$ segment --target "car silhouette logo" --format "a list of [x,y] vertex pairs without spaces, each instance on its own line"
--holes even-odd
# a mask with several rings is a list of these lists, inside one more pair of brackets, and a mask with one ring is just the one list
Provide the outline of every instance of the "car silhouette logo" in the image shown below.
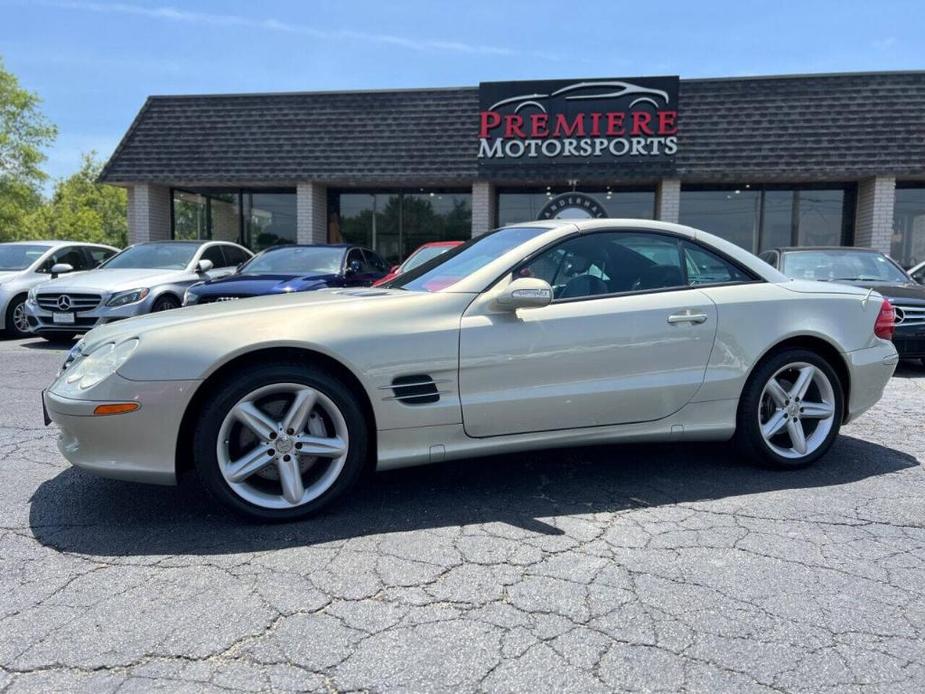
[[57,300],[57,306],[61,311],[66,311],[70,310],[72,305],[69,297],[65,295],[61,295]]

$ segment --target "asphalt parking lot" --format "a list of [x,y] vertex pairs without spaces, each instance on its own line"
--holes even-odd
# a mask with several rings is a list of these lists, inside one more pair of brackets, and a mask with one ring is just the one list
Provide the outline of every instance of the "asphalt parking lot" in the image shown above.
[[0,344],[0,691],[354,691],[805,691],[922,692],[925,680],[925,369],[902,368],[879,406],[848,428],[827,458],[806,472],[777,473],[751,468],[721,445],[614,447],[546,452],[380,474],[337,509],[311,521],[274,527],[241,523],[209,502],[195,484],[165,489],[98,479],[70,467],[56,451],[54,429],[42,427],[39,394],[63,359],[63,351],[36,339]]

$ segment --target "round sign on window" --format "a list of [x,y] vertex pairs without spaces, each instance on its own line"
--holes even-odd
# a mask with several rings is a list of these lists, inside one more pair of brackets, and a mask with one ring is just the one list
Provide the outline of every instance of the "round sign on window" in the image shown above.
[[602,205],[594,198],[584,193],[571,192],[558,195],[547,202],[541,210],[537,218],[541,220],[550,219],[582,219],[605,218],[609,215]]

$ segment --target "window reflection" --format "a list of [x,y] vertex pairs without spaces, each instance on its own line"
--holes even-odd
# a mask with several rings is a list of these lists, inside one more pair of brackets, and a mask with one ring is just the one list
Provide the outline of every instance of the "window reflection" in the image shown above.
[[274,191],[205,189],[199,190],[174,189],[172,194],[173,210],[172,238],[187,240],[218,240],[240,242],[257,251],[276,245],[296,242],[297,227],[296,220],[296,194],[294,190]]
[[[503,226],[537,220],[544,207],[555,196],[571,190],[551,187],[547,189],[535,189],[505,190],[500,191],[497,198],[498,226]],[[610,218],[653,219],[655,210],[655,191],[630,191],[601,188],[582,188],[579,192],[589,195],[602,205]],[[567,211],[560,218],[571,218]],[[582,215],[577,218],[583,218],[588,215]]]
[[891,256],[904,267],[911,267],[925,261],[925,186],[907,187],[901,185],[896,188],[894,210],[894,224],[891,251]]

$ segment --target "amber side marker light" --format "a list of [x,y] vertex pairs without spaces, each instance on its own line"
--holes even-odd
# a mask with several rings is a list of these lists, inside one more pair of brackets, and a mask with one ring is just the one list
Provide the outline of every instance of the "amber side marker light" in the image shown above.
[[139,409],[140,405],[134,401],[130,403],[121,403],[105,404],[97,406],[92,413],[96,416],[101,416],[121,414],[133,412]]

